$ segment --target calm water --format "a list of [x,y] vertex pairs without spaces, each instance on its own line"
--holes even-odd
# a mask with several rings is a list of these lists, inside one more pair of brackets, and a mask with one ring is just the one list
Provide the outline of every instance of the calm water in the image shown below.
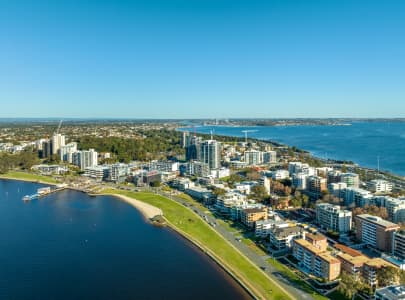
[[0,180],[0,299],[116,299],[249,299],[249,297],[232,279],[189,243],[168,229],[154,227],[146,223],[138,212],[130,206],[111,197],[99,197],[93,198],[78,192],[66,191],[27,203],[21,200],[24,195],[35,192],[40,185],[13,181]]
[[[355,122],[350,126],[287,126],[265,127],[249,127],[248,130],[257,130],[257,132],[248,133],[248,136],[261,139],[268,139],[292,146],[307,150],[319,157],[353,161],[361,165],[373,168],[377,168],[378,157],[380,157],[380,168],[401,175],[405,176],[405,123],[389,122],[372,123],[366,122]],[[197,132],[204,133],[209,133],[212,129],[217,134],[242,137],[245,127],[206,126],[204,127],[196,127]]]

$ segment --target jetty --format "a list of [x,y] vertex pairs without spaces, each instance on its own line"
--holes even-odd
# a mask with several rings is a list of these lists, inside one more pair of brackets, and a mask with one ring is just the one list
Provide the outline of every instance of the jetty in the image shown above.
[[53,189],[50,187],[45,187],[37,189],[37,193],[35,193],[30,195],[26,195],[21,199],[24,201],[29,201],[33,200],[38,199],[51,194],[56,193],[65,189],[67,187],[64,185],[58,185],[57,187]]

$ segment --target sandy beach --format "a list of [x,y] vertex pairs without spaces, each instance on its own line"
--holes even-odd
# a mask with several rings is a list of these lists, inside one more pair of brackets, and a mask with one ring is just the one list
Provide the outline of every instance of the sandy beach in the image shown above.
[[146,218],[150,219],[158,215],[163,215],[163,214],[162,210],[146,203],[140,201],[123,195],[115,194],[110,194],[124,201],[133,206],[141,212]]

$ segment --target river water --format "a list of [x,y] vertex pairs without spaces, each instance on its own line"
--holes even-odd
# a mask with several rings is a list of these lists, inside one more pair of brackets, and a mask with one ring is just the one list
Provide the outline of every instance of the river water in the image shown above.
[[[313,154],[322,158],[329,158],[341,160],[349,160],[364,166],[377,169],[379,161],[380,169],[405,176],[405,122],[374,122],[356,121],[347,126],[280,126],[246,127],[214,126],[201,126],[195,128],[198,133],[209,133],[212,131],[216,134],[240,137],[246,136],[243,130],[252,130],[255,132],[249,132],[248,137],[274,141],[309,151]],[[195,130],[192,128],[186,129],[182,130]]]
[[190,243],[168,228],[159,228],[148,224],[135,208],[110,196],[91,197],[85,194],[73,191],[65,191],[26,203],[21,200],[24,195],[33,193],[42,185],[17,181],[0,180],[0,299],[59,299],[115,299],[250,299],[246,292],[226,273]]

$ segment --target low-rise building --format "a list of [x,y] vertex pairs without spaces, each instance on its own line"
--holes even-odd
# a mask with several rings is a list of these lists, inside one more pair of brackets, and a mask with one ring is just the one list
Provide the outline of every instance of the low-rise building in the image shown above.
[[381,258],[373,258],[366,262],[363,267],[363,277],[368,285],[374,287],[378,285],[378,275],[377,277],[378,270],[389,266],[390,267],[396,268],[396,266]]
[[285,222],[286,221],[278,220],[268,219],[266,220],[260,220],[255,223],[255,236],[261,238],[265,238],[269,237],[271,231],[276,228],[285,228],[289,227],[289,223]]
[[375,193],[389,193],[391,192],[393,187],[392,183],[389,182],[385,180],[381,180],[377,179],[376,180],[372,180],[367,183],[367,186],[369,190]]
[[308,241],[303,239],[297,239],[293,241],[293,255],[299,262],[298,264],[303,271],[316,276],[325,280],[330,281],[334,280],[339,277],[341,269],[341,262],[330,254],[329,252],[323,251],[316,247]]
[[214,197],[211,191],[205,188],[197,186],[193,186],[195,187],[189,187],[189,188],[185,190],[185,193],[194,198],[206,204],[210,204],[214,201]]
[[375,300],[405,300],[405,285],[395,285],[387,287],[384,288],[376,289],[375,294]]
[[265,206],[264,208],[248,208],[241,211],[241,220],[244,225],[250,228],[254,228],[256,220],[257,221],[262,220],[266,220],[268,215],[268,210]]
[[107,166],[96,166],[92,167],[87,167],[85,170],[84,176],[86,176],[96,180],[97,181],[102,181],[107,179],[109,175],[109,167]]
[[292,245],[292,241],[296,239],[301,239],[305,237],[305,232],[302,227],[294,226],[290,226],[288,227],[278,228],[274,228],[274,229],[270,231],[269,236],[270,243],[272,247],[273,248],[278,251],[289,250],[291,249]]

